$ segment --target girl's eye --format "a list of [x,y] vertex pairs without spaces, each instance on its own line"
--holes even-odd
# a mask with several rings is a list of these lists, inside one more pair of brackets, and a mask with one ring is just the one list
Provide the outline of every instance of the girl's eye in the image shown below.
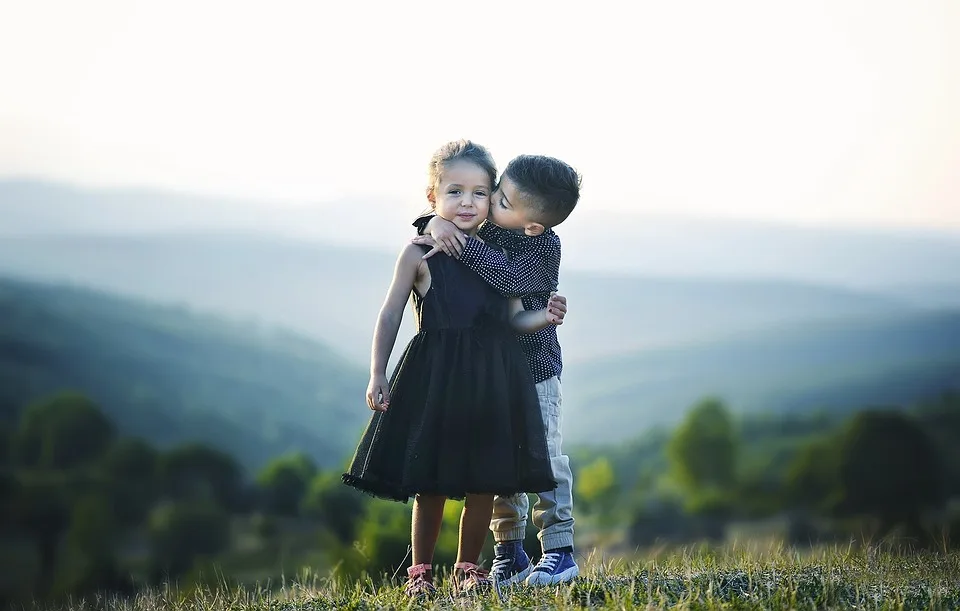
[[486,197],[487,195],[487,193],[486,192],[481,190],[482,191],[477,191],[475,192],[475,196],[480,197]]
[[455,195],[460,193],[461,191],[458,189],[451,189],[449,192],[450,194]]

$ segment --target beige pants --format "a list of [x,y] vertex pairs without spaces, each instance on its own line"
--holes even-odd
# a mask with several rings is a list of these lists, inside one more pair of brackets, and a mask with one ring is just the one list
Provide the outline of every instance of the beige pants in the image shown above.
[[[574,528],[572,489],[573,478],[568,456],[561,454],[562,396],[561,385],[558,377],[553,377],[536,384],[553,474],[558,483],[557,489],[537,494],[538,498],[533,509],[533,523],[539,530],[538,535],[543,550],[573,546]],[[507,497],[495,496],[490,528],[497,542],[524,539],[530,502],[526,493]]]

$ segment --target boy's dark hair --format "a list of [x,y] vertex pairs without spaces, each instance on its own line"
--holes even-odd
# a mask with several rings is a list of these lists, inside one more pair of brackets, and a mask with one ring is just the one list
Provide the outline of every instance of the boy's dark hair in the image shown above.
[[565,221],[578,203],[582,178],[570,165],[558,159],[542,155],[520,155],[509,162],[504,173],[529,200],[534,219],[546,227],[553,227]]

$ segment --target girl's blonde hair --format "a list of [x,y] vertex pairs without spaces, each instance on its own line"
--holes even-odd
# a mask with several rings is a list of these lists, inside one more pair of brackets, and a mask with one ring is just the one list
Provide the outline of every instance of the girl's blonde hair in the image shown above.
[[483,146],[466,139],[461,139],[444,144],[433,154],[428,167],[428,181],[427,194],[429,199],[435,200],[435,192],[441,180],[443,170],[452,163],[458,161],[470,161],[488,173],[492,186],[496,183],[497,172],[495,163],[489,151]]

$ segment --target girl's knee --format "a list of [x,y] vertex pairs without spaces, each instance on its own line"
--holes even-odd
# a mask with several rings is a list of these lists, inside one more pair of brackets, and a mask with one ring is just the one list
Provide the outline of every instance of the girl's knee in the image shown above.
[[474,505],[493,505],[494,494],[466,494],[465,505],[471,506]]
[[432,495],[416,494],[414,498],[414,503],[419,506],[431,506],[431,507],[445,504],[446,496]]

